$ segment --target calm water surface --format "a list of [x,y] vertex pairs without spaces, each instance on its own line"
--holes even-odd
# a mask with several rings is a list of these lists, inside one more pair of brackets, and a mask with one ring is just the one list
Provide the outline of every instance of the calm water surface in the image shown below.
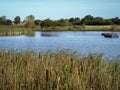
[[101,35],[102,32],[79,32],[81,31],[73,32],[68,31],[66,32],[35,32],[35,35],[33,36],[27,36],[23,35],[19,36],[0,36],[0,49],[11,50],[11,49],[24,50],[28,50],[26,49],[37,51],[35,52],[47,51],[49,50],[54,51],[64,49],[69,49],[75,51],[79,52],[77,53],[85,54],[85,55],[89,53],[103,53],[106,57],[111,58],[113,58],[120,54],[120,32],[114,32],[117,33],[119,36],[119,38],[105,38],[102,36]]

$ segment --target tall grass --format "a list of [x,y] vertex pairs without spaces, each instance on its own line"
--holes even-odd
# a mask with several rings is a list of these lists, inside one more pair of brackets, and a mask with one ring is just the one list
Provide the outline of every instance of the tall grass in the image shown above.
[[22,35],[31,33],[33,31],[37,31],[35,30],[40,31],[120,31],[120,26],[118,25],[87,25],[79,26],[81,25],[67,26],[62,26],[48,27],[40,28],[42,27],[38,26],[37,25],[32,28],[25,28],[25,26],[19,25],[14,25],[12,26],[0,26],[0,36],[9,36]]
[[120,90],[120,63],[119,61],[109,60],[103,58],[102,55],[96,54],[90,54],[87,56],[78,56],[75,54],[64,50],[56,52],[37,53],[30,51],[19,52],[15,51],[8,51],[0,50],[0,90]]
[[112,26],[110,25],[85,25],[83,26],[76,25],[72,26],[68,26],[60,27],[62,26],[50,27],[46,27],[42,28],[42,31],[111,31],[112,30]]
[[24,27],[22,26],[0,26],[0,36],[15,36],[22,35],[33,34],[32,30]]
[[113,31],[120,31],[120,26],[118,25],[113,25],[112,28]]

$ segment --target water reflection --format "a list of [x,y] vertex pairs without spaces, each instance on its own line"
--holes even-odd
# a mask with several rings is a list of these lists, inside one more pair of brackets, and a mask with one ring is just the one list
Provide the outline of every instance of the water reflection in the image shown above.
[[35,37],[35,32],[30,32],[23,35],[30,37]]
[[[49,50],[54,51],[58,49],[58,50],[65,49],[69,49],[73,51],[77,51],[79,53],[83,54],[94,53],[98,52],[99,53],[104,53],[105,56],[108,57],[112,58],[120,54],[120,38],[105,38],[100,34],[104,32],[82,32],[76,31],[78,32],[74,32],[70,31],[72,32],[35,32],[29,33],[31,32],[24,34],[26,35],[14,36],[0,36],[0,49],[11,50],[15,49],[22,50],[27,50],[27,49],[36,51],[37,52],[47,51]],[[116,33],[120,36],[120,33],[120,32],[114,32]]]
[[59,35],[57,33],[49,32],[41,32],[41,36],[44,37],[58,37]]

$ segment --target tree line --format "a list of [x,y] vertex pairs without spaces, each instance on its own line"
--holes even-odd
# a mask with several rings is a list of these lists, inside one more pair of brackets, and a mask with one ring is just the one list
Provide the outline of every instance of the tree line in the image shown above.
[[28,15],[30,16],[27,16],[22,22],[20,16],[16,16],[13,21],[9,19],[6,18],[6,16],[1,16],[0,19],[0,25],[8,25],[19,24],[23,24],[27,27],[31,27],[35,25],[38,25],[42,27],[42,28],[47,27],[64,26],[62,27],[66,26],[79,25],[120,25],[120,18],[118,17],[111,18],[109,19],[105,19],[101,17],[95,17],[91,15],[87,15],[83,18],[80,19],[79,17],[75,17],[74,19],[74,17],[67,19],[52,20],[50,19],[49,18],[44,20],[36,19],[35,18],[33,15]]

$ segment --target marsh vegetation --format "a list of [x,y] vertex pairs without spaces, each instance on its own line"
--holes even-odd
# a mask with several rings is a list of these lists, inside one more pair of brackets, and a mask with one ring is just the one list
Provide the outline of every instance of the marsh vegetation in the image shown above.
[[22,26],[0,26],[0,36],[13,36],[26,35],[33,35],[34,34],[32,30],[32,29],[29,28],[29,29]]
[[101,17],[95,17],[90,15],[86,15],[85,17],[80,19],[79,17],[72,18],[66,19],[53,20],[49,19],[49,18],[44,20],[36,19],[35,18],[33,15],[28,15],[28,17],[27,15],[23,21],[22,22],[20,16],[16,16],[13,21],[9,19],[6,18],[6,16],[1,16],[0,19],[0,35],[17,35],[27,33],[30,31],[38,30],[41,31],[120,31],[120,19],[118,17],[107,19],[105,19]]
[[75,54],[75,52],[71,52],[64,50],[53,52],[49,51],[44,53],[43,52],[38,54],[32,51],[24,51],[20,52],[14,51],[8,51],[0,50],[0,90],[74,90],[120,90],[120,63],[119,58],[118,58],[111,60],[103,58],[102,54],[90,54],[86,56],[80,55]]

